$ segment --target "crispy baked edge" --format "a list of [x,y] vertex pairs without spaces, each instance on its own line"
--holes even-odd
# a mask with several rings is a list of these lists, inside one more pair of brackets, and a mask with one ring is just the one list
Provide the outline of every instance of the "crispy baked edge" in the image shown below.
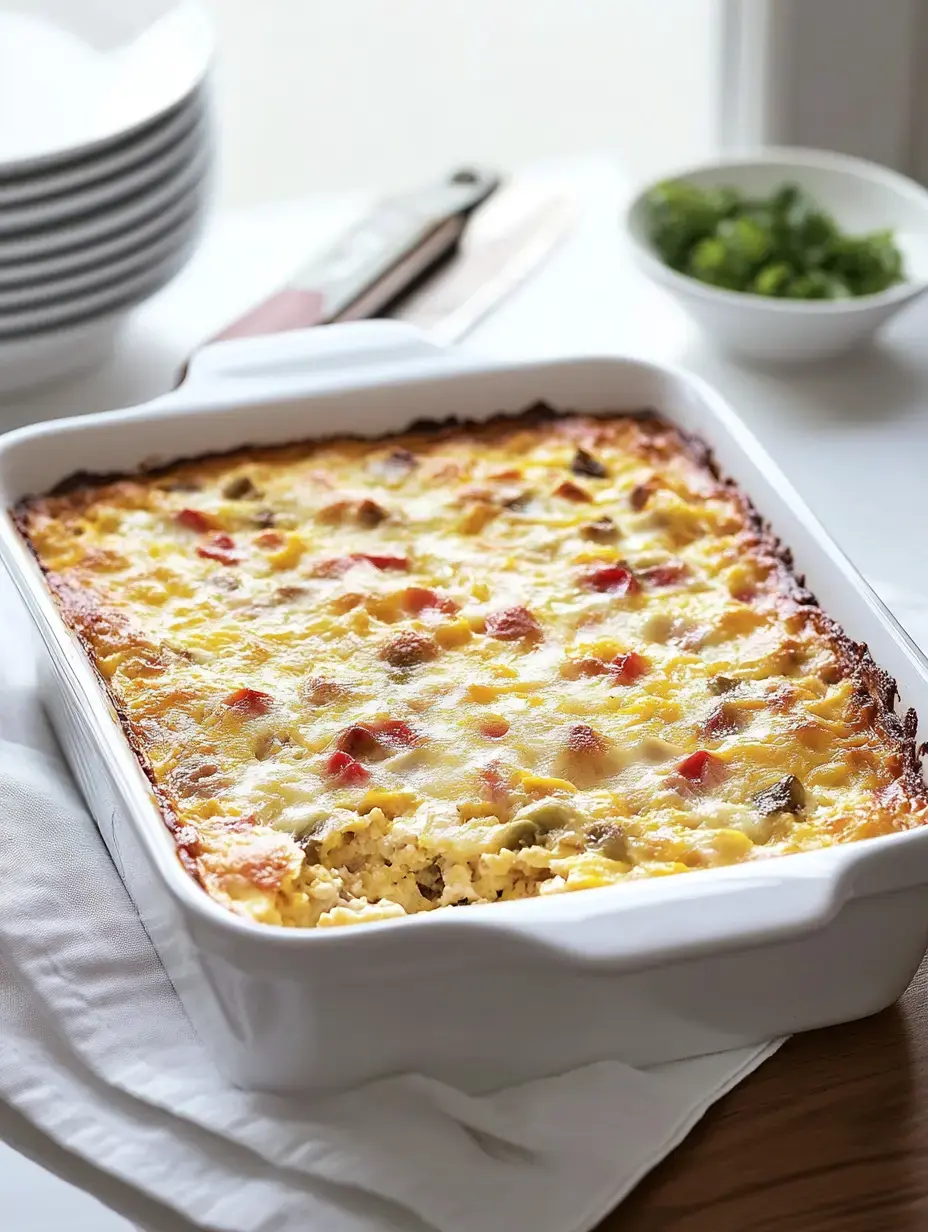
[[[746,529],[755,531],[759,550],[767,553],[777,569],[777,591],[784,600],[814,612],[820,634],[830,640],[843,671],[855,684],[855,699],[862,709],[871,708],[870,724],[878,729],[900,758],[900,779],[906,799],[915,804],[928,804],[928,789],[920,763],[928,744],[916,745],[918,717],[913,707],[898,715],[895,707],[900,695],[896,680],[874,660],[866,643],[855,642],[821,606],[796,570],[791,550],[776,535],[738,483],[721,470],[710,446],[697,434],[680,427],[650,408],[618,411],[598,416],[603,419],[636,419],[675,436],[692,463],[706,471],[734,497],[744,517]],[[128,716],[98,667],[94,647],[76,619],[81,606],[72,589],[45,567],[29,536],[28,515],[46,499],[123,480],[152,478],[169,472],[178,465],[224,459],[260,450],[286,449],[301,444],[325,444],[340,440],[367,440],[374,444],[402,439],[413,433],[456,434],[469,428],[504,422],[514,427],[531,426],[571,418],[576,412],[560,410],[538,401],[519,412],[497,414],[482,421],[455,416],[414,421],[402,429],[370,438],[345,433],[314,437],[273,445],[244,444],[225,451],[209,452],[141,466],[134,472],[93,473],[79,470],[58,483],[46,495],[23,497],[10,511],[13,523],[34,557],[70,631],[76,636],[113,711],[129,746],[149,782],[166,828],[172,834],[180,863],[206,893],[196,867],[197,833],[188,837],[173,804],[157,782],[145,746],[138,739]]]

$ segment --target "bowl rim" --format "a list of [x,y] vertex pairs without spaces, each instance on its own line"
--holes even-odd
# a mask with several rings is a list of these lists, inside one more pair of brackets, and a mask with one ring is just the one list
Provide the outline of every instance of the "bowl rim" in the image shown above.
[[735,150],[722,156],[691,163],[649,181],[634,192],[625,206],[623,220],[625,234],[639,260],[655,278],[690,294],[744,308],[748,306],[782,314],[795,313],[812,316],[852,314],[883,307],[900,306],[928,289],[928,281],[907,279],[881,292],[839,300],[795,300],[719,288],[671,268],[636,231],[633,220],[648,192],[665,180],[682,179],[701,173],[782,163],[790,164],[798,169],[809,168],[842,171],[881,185],[923,207],[928,230],[928,189],[905,175],[872,161],[835,152],[804,147],[770,146],[762,148]]

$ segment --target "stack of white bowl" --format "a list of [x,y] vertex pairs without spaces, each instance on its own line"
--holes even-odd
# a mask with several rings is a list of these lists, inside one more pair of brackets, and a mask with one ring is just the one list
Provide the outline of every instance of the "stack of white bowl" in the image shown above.
[[131,309],[163,287],[182,268],[196,245],[209,195],[212,138],[206,81],[212,50],[210,28],[197,4],[117,1],[31,0],[27,11],[0,11],[0,391],[25,387],[95,363],[106,354]]

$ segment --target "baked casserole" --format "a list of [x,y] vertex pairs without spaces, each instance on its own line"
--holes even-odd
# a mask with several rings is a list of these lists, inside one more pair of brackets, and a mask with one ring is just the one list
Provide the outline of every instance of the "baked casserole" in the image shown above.
[[531,897],[775,856],[906,829],[926,821],[926,800],[912,716],[894,715],[895,684],[821,611],[739,488],[720,476],[701,444],[652,415],[564,416],[537,408],[481,424],[425,426],[379,441],[347,438],[204,457],[130,477],[78,477],[51,495],[24,501],[15,513],[66,619],[91,656],[151,783],[184,865],[217,902],[256,921],[304,928],[386,919],[449,906]]

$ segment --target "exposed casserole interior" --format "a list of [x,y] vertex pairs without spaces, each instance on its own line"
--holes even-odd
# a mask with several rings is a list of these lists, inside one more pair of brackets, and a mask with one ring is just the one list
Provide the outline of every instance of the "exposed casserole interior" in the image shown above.
[[329,926],[467,904],[542,895],[778,855],[909,828],[926,820],[925,789],[914,744],[914,716],[895,718],[893,682],[815,604],[739,489],[718,477],[705,449],[653,416],[561,417],[537,409],[520,417],[418,430],[380,441],[343,439],[190,460],[147,475],[73,482],[57,494],[24,502],[16,514],[67,620],[91,655],[153,784],[185,865],[215,899],[252,920],[297,926]]

